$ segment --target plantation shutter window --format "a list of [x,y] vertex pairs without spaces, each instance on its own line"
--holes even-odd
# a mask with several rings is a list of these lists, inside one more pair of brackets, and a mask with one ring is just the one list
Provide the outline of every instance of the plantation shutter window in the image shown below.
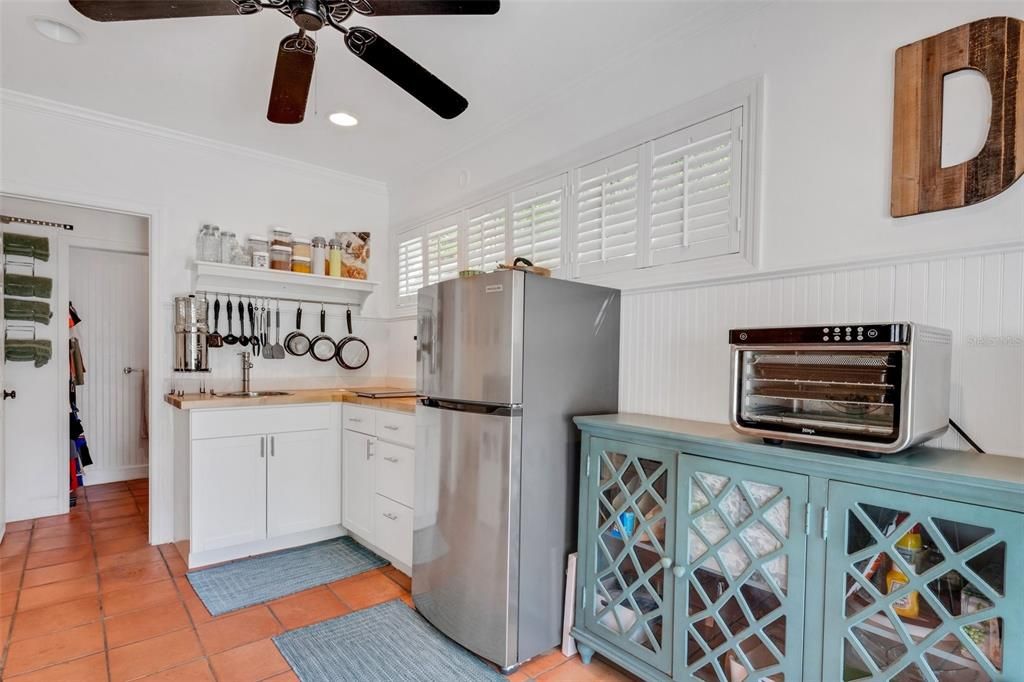
[[742,110],[738,108],[651,141],[650,159],[648,261],[653,265],[710,257],[739,251],[739,226]]
[[417,291],[424,285],[423,260],[423,240],[420,235],[400,242],[398,248],[397,270],[398,274],[398,299],[399,305],[407,305],[415,303]]
[[638,195],[641,146],[638,146],[577,169],[575,181],[575,231],[574,248],[577,276],[617,271],[635,267],[638,248]]
[[507,210],[505,196],[500,199],[476,206],[466,212],[466,267],[470,269],[483,270],[494,270],[498,263],[506,262],[507,230]]
[[556,270],[562,265],[562,247],[564,190],[565,176],[561,175],[550,180],[534,184],[516,191],[512,195],[512,217],[511,258],[522,257],[529,259],[535,265]]
[[458,258],[459,227],[457,219],[453,217],[440,223],[444,226],[428,231],[426,239],[426,284],[430,285],[457,276],[459,267]]

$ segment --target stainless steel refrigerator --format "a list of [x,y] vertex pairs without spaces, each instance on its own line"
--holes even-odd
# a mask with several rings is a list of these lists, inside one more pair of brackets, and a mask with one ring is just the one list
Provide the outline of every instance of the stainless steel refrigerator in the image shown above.
[[418,300],[417,343],[417,429],[413,596],[417,608],[437,629],[470,650],[508,670],[558,644],[561,637],[566,558],[575,546],[578,498],[579,438],[571,416],[618,411],[620,293],[616,290],[512,271],[499,272],[447,281],[420,289]]

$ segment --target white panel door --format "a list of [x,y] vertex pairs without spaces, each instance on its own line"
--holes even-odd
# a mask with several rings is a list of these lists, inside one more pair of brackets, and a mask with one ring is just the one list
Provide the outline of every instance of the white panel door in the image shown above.
[[343,432],[343,469],[342,473],[343,489],[343,526],[370,542],[374,537],[374,504],[375,488],[374,449],[377,439],[346,429]]
[[77,388],[78,403],[94,463],[86,471],[86,483],[91,484],[145,477],[148,473],[148,438],[142,423],[145,405],[144,394],[148,348],[147,310],[148,284],[148,258],[144,255],[72,247],[69,252],[69,297],[83,321],[74,328],[80,340],[86,372],[85,385]]
[[331,436],[338,432],[325,429],[284,433],[269,436],[269,456],[267,468],[267,528],[269,538],[341,523],[341,459],[337,441]]
[[267,476],[265,436],[242,436],[226,438],[192,440],[192,484],[191,519],[192,553],[256,541],[266,537],[266,492]]

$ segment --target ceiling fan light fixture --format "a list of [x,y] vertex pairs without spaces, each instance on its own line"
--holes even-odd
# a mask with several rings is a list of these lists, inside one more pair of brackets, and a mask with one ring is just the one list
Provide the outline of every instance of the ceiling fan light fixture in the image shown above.
[[352,127],[357,125],[359,121],[356,117],[346,112],[337,112],[330,115],[329,118],[330,122],[341,127]]
[[60,43],[69,44],[78,44],[83,41],[83,37],[81,33],[73,28],[65,24],[55,20],[43,17],[36,17],[32,19],[33,25],[36,31],[45,37]]

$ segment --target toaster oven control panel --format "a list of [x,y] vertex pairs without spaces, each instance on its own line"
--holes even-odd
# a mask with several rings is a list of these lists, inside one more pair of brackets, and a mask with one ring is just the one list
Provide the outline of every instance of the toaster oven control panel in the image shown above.
[[848,343],[885,344],[905,344],[910,342],[910,325],[905,323],[885,324],[848,324],[777,328],[755,328],[730,330],[730,344],[737,345],[793,344]]

